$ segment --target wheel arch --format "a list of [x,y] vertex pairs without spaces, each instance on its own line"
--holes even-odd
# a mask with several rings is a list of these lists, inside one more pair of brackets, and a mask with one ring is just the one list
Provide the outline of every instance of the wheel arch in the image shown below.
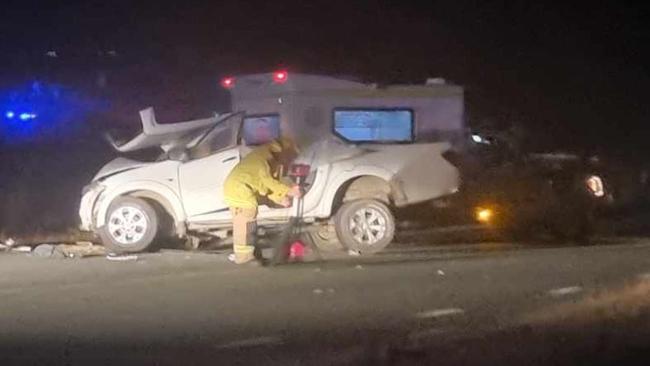
[[377,199],[391,206],[396,198],[399,199],[400,194],[390,182],[394,174],[388,171],[382,169],[378,169],[373,167],[373,169],[355,169],[355,171],[361,170],[364,173],[348,174],[342,174],[336,177],[330,184],[337,189],[330,190],[323,200],[323,211],[328,213],[330,217],[338,208],[342,203],[358,199]]

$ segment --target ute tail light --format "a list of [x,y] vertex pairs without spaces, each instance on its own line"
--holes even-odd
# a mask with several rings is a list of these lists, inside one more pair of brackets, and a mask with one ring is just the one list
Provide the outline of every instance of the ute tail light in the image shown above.
[[291,177],[304,178],[308,176],[310,172],[310,166],[306,164],[293,164],[290,168],[289,174]]
[[285,83],[288,79],[288,75],[287,71],[281,70],[273,73],[273,78],[274,82],[280,84]]
[[221,86],[225,88],[226,89],[230,89],[234,87],[235,85],[235,78],[233,77],[226,77],[221,80]]

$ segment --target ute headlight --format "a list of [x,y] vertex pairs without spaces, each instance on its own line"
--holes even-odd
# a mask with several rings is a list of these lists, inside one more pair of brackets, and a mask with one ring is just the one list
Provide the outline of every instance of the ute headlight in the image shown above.
[[602,178],[596,175],[592,175],[588,177],[587,177],[585,181],[586,186],[588,190],[593,196],[598,197],[603,197],[605,194]]

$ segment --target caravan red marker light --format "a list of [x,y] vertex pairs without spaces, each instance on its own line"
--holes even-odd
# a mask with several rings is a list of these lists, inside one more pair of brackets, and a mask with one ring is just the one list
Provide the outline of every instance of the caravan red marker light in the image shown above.
[[285,71],[277,71],[273,73],[273,78],[274,82],[279,83],[283,83],[287,81],[288,77],[288,73]]
[[221,80],[221,84],[223,88],[229,89],[233,88],[235,84],[235,78],[233,77],[226,77]]

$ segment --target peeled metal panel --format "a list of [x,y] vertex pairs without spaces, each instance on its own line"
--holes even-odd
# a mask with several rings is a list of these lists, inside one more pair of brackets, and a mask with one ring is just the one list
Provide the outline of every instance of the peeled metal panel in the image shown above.
[[403,196],[399,202],[395,202],[398,206],[426,201],[457,192],[460,183],[459,172],[455,167],[445,160],[442,154],[452,146],[446,142],[441,143],[403,144],[394,145],[372,144],[364,148],[365,154],[359,160],[360,165],[379,166],[392,172],[391,185],[400,190],[399,195]]
[[142,132],[130,140],[123,143],[116,142],[111,136],[106,136],[110,143],[118,152],[129,152],[157,146],[159,146],[164,150],[169,150],[175,146],[179,146],[190,141],[194,137],[205,131],[212,126],[230,117],[233,113],[228,113],[223,115],[202,119],[181,122],[168,124],[158,124],[152,107],[140,111],[142,127]]
[[406,203],[411,204],[425,201],[444,196],[457,192],[459,187],[460,181],[458,170],[443,158],[442,153],[451,146],[443,142],[437,144],[424,144],[408,145],[403,153],[403,164],[396,173],[393,179],[396,184],[401,187],[405,195]]

